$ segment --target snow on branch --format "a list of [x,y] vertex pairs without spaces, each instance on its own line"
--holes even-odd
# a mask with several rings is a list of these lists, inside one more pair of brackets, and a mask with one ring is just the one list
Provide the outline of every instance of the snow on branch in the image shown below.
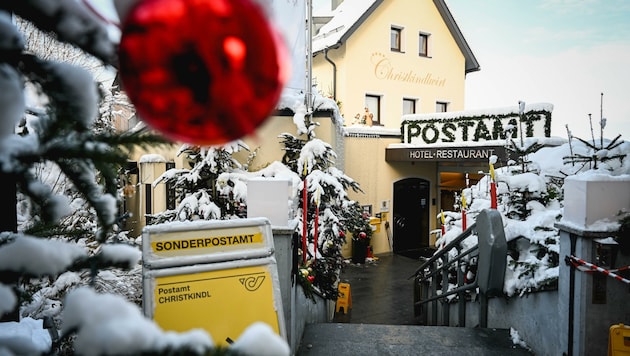
[[106,25],[81,2],[74,0],[22,0],[18,1],[5,1],[0,4],[0,8],[18,15],[30,21],[42,30],[56,33],[59,40],[75,45],[105,62],[111,65],[117,64],[115,44],[110,40]]

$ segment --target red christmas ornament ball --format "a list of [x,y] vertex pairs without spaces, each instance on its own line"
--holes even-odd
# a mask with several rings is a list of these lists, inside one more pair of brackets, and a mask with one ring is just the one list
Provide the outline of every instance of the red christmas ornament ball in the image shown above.
[[119,70],[124,90],[134,105],[141,120],[170,139],[198,145],[210,145],[226,143],[250,134],[269,117],[279,98],[288,73],[288,56],[278,33],[269,22],[262,8],[252,0],[142,0],[133,6],[124,19],[119,50]]

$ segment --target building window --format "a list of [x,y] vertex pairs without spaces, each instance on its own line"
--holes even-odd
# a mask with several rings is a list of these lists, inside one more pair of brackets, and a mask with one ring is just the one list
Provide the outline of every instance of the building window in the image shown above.
[[390,38],[390,42],[391,50],[394,51],[398,52],[402,52],[402,28],[393,26],[391,27]]
[[368,112],[372,114],[372,125],[381,125],[380,115],[381,109],[381,97],[377,95],[365,95],[365,107]]
[[436,102],[436,112],[447,112],[448,107],[448,103],[446,102]]
[[416,112],[416,104],[417,100],[415,99],[403,98],[403,115],[411,114],[415,114]]
[[420,33],[419,36],[419,55],[421,56],[428,57],[428,46],[429,34],[424,33]]

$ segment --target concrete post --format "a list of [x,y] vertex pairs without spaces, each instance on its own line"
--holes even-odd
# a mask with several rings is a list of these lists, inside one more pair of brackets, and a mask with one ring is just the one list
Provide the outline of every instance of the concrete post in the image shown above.
[[281,294],[281,298],[284,311],[285,323],[287,327],[287,333],[288,341],[292,346],[296,341],[294,331],[295,315],[292,294],[293,288],[291,279],[292,275],[293,262],[293,245],[292,240],[296,227],[294,223],[293,226],[279,227],[281,226],[272,226],[275,254],[277,265]]
[[599,266],[608,270],[630,264],[630,255],[624,255],[614,248],[620,211],[630,211],[630,177],[621,177],[615,180],[610,177],[583,176],[566,178],[564,186],[565,205],[563,219],[556,225],[560,230],[558,303],[559,319],[559,350],[568,355],[605,355],[608,345],[609,330],[610,326],[621,323],[630,324],[630,309],[627,302],[630,297],[630,289],[628,285],[599,272],[586,272],[576,268],[566,260],[572,256],[596,265],[607,264]]

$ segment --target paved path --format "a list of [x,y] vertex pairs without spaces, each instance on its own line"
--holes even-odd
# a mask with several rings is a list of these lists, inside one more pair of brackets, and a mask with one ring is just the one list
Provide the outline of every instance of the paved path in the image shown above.
[[413,315],[413,280],[410,279],[421,262],[417,259],[391,254],[377,256],[376,260],[361,264],[350,264],[342,270],[341,281],[350,284],[352,307],[347,313],[335,313],[332,323],[314,324],[307,325],[297,353],[298,356],[309,355],[361,356],[448,355],[484,356],[505,355],[532,355],[526,349],[515,347],[510,339],[509,330],[497,329],[463,328],[419,325]]
[[341,271],[341,281],[350,284],[353,307],[346,313],[336,313],[333,321],[342,323],[369,324],[414,325],[418,324],[413,315],[413,279],[409,279],[421,263],[418,259],[414,259],[398,255],[388,254],[377,257],[373,262],[369,260],[364,264],[349,264]]

